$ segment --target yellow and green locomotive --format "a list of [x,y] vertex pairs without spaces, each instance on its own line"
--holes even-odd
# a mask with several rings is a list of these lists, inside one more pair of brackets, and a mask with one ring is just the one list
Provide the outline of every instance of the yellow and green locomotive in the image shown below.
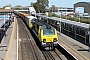
[[39,20],[35,17],[27,15],[28,14],[17,12],[19,13],[15,13],[22,18],[26,23],[28,26],[35,34],[38,38],[40,42],[42,47],[45,48],[49,47],[50,49],[54,49],[56,45],[57,47],[58,43],[58,35],[56,29],[50,25],[46,23],[41,20]]
[[46,48],[47,47],[51,47],[51,49],[56,48],[54,47],[58,45],[58,35],[56,29],[50,25],[40,20],[34,19],[33,21],[32,19],[32,23],[33,27],[32,28],[35,34],[38,38],[40,42],[42,47]]

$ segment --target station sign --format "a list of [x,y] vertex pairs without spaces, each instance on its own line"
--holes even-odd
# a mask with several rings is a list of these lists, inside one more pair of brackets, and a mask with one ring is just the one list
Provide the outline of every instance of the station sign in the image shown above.
[[84,7],[77,7],[75,8],[75,12],[78,16],[80,14],[84,14]]

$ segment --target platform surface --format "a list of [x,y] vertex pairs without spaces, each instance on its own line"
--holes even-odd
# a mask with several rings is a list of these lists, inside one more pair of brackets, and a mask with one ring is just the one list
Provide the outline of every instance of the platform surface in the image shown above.
[[90,60],[90,52],[88,51],[89,49],[89,47],[81,43],[76,40],[69,37],[61,33],[59,36],[60,40],[67,44],[67,46],[68,46],[76,53],[85,58]]

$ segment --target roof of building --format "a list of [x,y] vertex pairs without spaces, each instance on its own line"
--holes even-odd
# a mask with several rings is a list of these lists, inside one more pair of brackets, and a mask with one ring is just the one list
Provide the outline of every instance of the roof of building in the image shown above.
[[81,3],[86,3],[90,4],[90,2],[78,2],[74,4]]
[[0,12],[8,12],[6,13],[10,12],[14,12],[14,10],[12,9],[0,9]]

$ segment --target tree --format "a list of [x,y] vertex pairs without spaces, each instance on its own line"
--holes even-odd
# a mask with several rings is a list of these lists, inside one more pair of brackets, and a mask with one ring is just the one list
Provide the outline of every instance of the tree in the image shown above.
[[14,6],[17,7],[23,7],[20,5],[16,5],[18,6]]
[[3,6],[3,9],[7,8],[5,7],[7,6]]
[[6,7],[12,7],[11,4],[8,4],[4,6],[3,7],[4,10]]
[[33,6],[33,2],[31,2],[31,6]]
[[35,8],[37,12],[42,12],[43,14],[46,10],[46,6],[47,8],[48,6],[49,1],[47,0],[37,0],[37,2],[33,3],[33,7]]
[[16,7],[15,5],[15,10],[21,10],[22,8],[22,6],[21,5],[17,5]]
[[52,5],[51,9],[50,7],[50,12],[58,12],[58,8],[54,5]]
[[11,4],[7,4],[6,6],[8,7],[12,7]]

